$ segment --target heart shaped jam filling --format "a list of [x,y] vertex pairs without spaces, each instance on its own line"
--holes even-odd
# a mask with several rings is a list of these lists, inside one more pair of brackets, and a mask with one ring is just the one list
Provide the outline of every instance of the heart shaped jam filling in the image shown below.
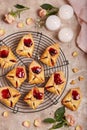
[[80,94],[75,90],[73,90],[72,93],[72,98],[75,100],[79,100],[80,98]]
[[36,99],[40,100],[43,99],[44,94],[40,92],[39,91],[38,89],[34,89],[33,91],[33,95]]
[[5,99],[7,99],[11,97],[11,95],[9,91],[9,89],[4,89],[0,92],[2,93],[2,97]]
[[9,51],[7,50],[4,50],[0,51],[0,57],[3,58],[7,58],[9,53]]
[[56,85],[59,85],[63,83],[62,79],[61,78],[59,73],[55,73],[54,76],[54,83],[55,81]]
[[25,75],[24,70],[23,68],[17,68],[16,71],[16,76],[19,78],[24,78]]
[[31,68],[33,73],[39,74],[41,71],[41,67],[36,66],[32,68]]
[[49,51],[50,55],[53,56],[57,54],[57,50],[53,48],[50,48]]
[[27,47],[31,47],[33,43],[32,43],[31,39],[24,39],[24,45]]

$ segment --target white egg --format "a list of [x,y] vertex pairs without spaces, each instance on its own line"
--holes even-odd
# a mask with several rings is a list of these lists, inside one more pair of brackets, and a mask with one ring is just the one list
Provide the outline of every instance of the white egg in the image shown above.
[[52,15],[48,17],[45,24],[46,24],[47,29],[53,31],[58,30],[61,24],[60,18],[59,17],[55,15]]
[[60,41],[65,42],[70,42],[73,38],[73,30],[71,28],[65,27],[61,29],[60,30],[58,34],[58,37]]
[[74,13],[73,9],[70,5],[66,4],[64,5],[63,5],[59,8],[59,12],[58,13],[60,18],[66,20],[70,19],[70,17],[71,19]]

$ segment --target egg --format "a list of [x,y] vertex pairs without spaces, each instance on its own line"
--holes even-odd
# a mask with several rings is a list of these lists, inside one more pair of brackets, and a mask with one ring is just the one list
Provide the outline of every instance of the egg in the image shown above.
[[55,15],[53,15],[49,16],[46,20],[46,24],[45,22],[46,27],[48,30],[53,31],[58,30],[60,28],[61,22],[59,17]]
[[72,29],[68,27],[65,27],[61,29],[60,30],[58,33],[58,37],[60,41],[65,42],[70,42],[73,38],[73,30]]
[[74,13],[73,9],[70,5],[66,4],[64,5],[62,5],[59,9],[59,10],[58,14],[61,19],[67,20],[71,18],[72,18],[72,17]]

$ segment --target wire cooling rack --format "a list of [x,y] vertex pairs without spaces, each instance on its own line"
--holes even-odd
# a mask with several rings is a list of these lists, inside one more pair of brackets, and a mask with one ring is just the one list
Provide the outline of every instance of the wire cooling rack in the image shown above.
[[[63,71],[65,75],[66,79],[66,84],[63,91],[62,90],[62,94],[58,96],[59,95],[55,95],[49,92],[45,91],[45,99],[43,103],[36,109],[34,110],[27,105],[23,100],[24,97],[28,92],[31,88],[35,86],[35,84],[33,85],[29,84],[27,80],[22,84],[20,88],[18,88],[18,89],[22,95],[18,102],[17,103],[14,107],[15,108],[7,107],[10,109],[15,113],[19,112],[26,113],[31,113],[40,111],[57,104],[65,89],[67,84],[68,78],[68,61],[67,61],[65,56],[61,48],[60,49],[60,55],[55,66],[56,67],[48,67],[40,62],[39,60],[40,56],[45,49],[47,47],[56,42],[52,40],[52,39],[45,35],[39,32],[27,31],[20,31],[22,32],[17,32],[10,35],[9,35],[2,40],[0,41],[0,45],[5,45],[10,46],[13,52],[16,56],[18,60],[18,62],[15,66],[21,65],[25,65],[28,73],[28,67],[30,63],[34,60],[38,61],[39,63],[43,65],[45,72],[45,77],[47,82],[48,77],[54,72],[58,71]],[[28,58],[22,57],[17,55],[15,50],[16,50],[17,45],[20,40],[25,34],[29,34],[30,32],[33,36],[34,41],[35,43],[35,47],[34,52],[32,58]],[[13,66],[8,69],[1,69],[0,67],[0,86],[12,86],[12,84],[7,80],[5,76],[14,66]],[[44,87],[45,83],[37,85],[37,86]]]

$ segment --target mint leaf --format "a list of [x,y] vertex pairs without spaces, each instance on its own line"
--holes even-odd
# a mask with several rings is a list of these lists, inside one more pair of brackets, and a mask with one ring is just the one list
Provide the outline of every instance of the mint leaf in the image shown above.
[[47,118],[42,121],[45,123],[55,123],[55,119],[51,118]]
[[65,111],[65,107],[64,106],[59,108],[55,111],[54,116],[55,120],[56,118],[56,121],[62,121],[62,120],[64,116]]
[[28,9],[29,9],[29,8],[19,4],[14,5],[15,8],[20,9],[26,9],[24,8]]
[[49,9],[55,8],[50,4],[44,4],[40,6],[42,8],[46,10],[51,10]]
[[55,129],[63,127],[63,123],[61,122],[59,123],[58,123],[54,125],[53,125],[51,129]]
[[52,8],[52,9],[47,11],[47,16],[56,14],[56,12],[57,14],[59,9],[57,8]]

